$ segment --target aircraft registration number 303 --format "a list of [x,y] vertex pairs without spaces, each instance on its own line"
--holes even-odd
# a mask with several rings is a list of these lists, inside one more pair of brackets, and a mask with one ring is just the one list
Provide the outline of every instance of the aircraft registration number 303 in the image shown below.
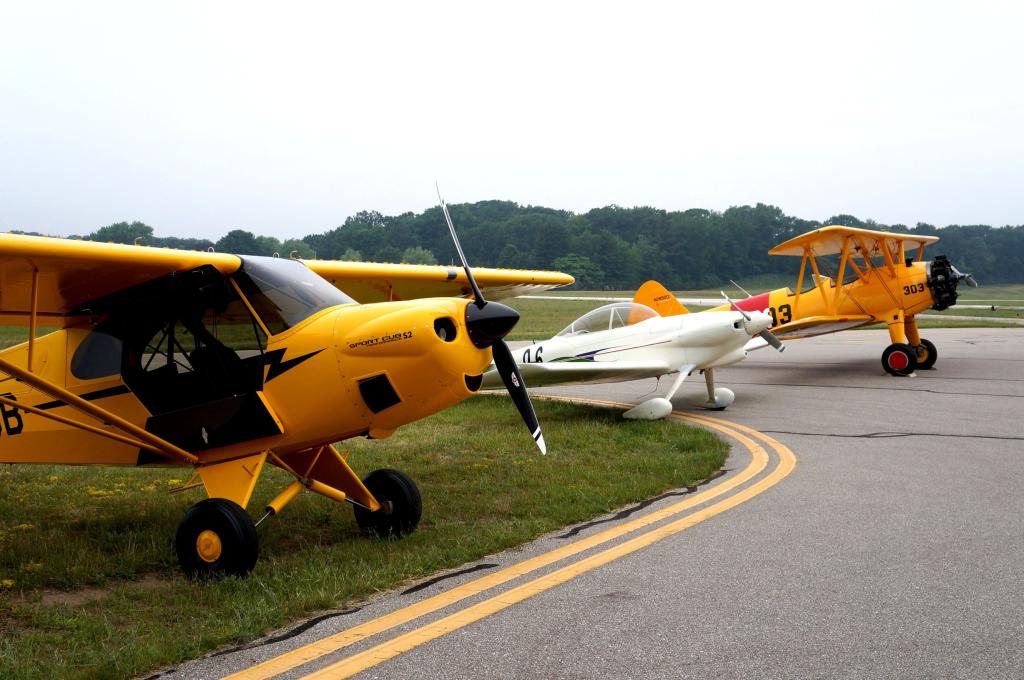
[[903,291],[905,295],[908,295],[925,292],[927,286],[923,283],[914,283],[916,284],[907,285],[903,286]]
[[792,309],[790,304],[783,304],[778,307],[778,311],[773,307],[769,308],[768,312],[772,319],[772,327],[788,323],[792,320]]

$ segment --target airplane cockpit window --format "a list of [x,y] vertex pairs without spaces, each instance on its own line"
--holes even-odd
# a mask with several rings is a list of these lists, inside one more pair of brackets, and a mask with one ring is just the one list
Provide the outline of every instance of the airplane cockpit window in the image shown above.
[[233,277],[271,334],[276,334],[294,326],[319,311],[335,306],[356,303],[353,299],[332,285],[300,262],[288,259],[252,256],[244,256],[242,268]]
[[588,313],[578,319],[556,335],[563,336],[604,331],[635,324],[647,319],[659,316],[653,309],[642,304],[630,302],[621,302],[603,306]]

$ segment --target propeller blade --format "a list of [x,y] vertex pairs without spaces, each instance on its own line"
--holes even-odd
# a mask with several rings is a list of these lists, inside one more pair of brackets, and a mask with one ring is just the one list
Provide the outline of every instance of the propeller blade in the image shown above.
[[530,432],[542,454],[546,454],[546,447],[539,422],[527,392],[524,381],[510,350],[502,338],[515,324],[520,316],[514,310],[498,303],[488,303],[478,285],[462,249],[451,218],[438,186],[435,184],[443,213],[451,235],[474,295],[475,312],[467,305],[466,316],[467,327],[472,343],[482,349],[490,346],[496,368]]
[[487,303],[481,291],[476,282],[471,269],[465,256],[463,251],[445,202],[440,193],[439,186],[435,184],[444,216],[457,251],[474,294],[475,302],[476,306],[482,309]]
[[737,311],[749,322],[751,319],[749,315],[745,311],[740,308],[726,295],[724,291],[720,291],[723,298],[729,303],[731,307]]
[[530,432],[542,454],[546,454],[546,447],[540,425],[529,397],[522,376],[507,344],[502,340],[498,340],[491,348],[496,368]]
[[965,277],[965,281],[968,286],[975,288],[979,285],[975,279],[968,273]]
[[785,351],[785,347],[781,341],[769,330],[762,330],[759,335],[766,340],[766,342],[780,352]]

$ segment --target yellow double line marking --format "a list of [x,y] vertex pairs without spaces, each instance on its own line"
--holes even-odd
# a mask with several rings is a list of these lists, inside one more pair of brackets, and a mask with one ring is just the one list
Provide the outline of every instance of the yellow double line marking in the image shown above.
[[[440,636],[486,617],[591,570],[643,548],[738,505],[769,488],[788,475],[795,465],[795,458],[789,449],[773,439],[750,428],[712,417],[675,413],[671,417],[712,428],[734,438],[752,452],[751,462],[742,472],[711,488],[672,505],[456,587],[406,607],[296,649],[228,677],[232,680],[252,680],[272,677],[423,616],[574,555],[665,519],[724,494],[747,482],[764,470],[768,462],[768,452],[744,432],[764,441],[776,451],[780,463],[771,473],[752,485],[710,506],[559,569],[340,661],[305,677],[312,678],[339,678],[348,677],[408,651]],[[630,406],[614,402],[586,400],[590,404],[623,407]]]

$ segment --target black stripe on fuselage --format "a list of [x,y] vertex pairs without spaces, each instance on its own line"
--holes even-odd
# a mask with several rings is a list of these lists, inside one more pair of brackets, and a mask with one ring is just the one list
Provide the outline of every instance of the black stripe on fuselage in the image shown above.
[[[128,387],[123,385],[107,388],[79,395],[84,400],[91,401],[131,392]],[[40,404],[35,407],[41,410],[47,410],[67,405],[66,401],[60,400],[53,401]]]

